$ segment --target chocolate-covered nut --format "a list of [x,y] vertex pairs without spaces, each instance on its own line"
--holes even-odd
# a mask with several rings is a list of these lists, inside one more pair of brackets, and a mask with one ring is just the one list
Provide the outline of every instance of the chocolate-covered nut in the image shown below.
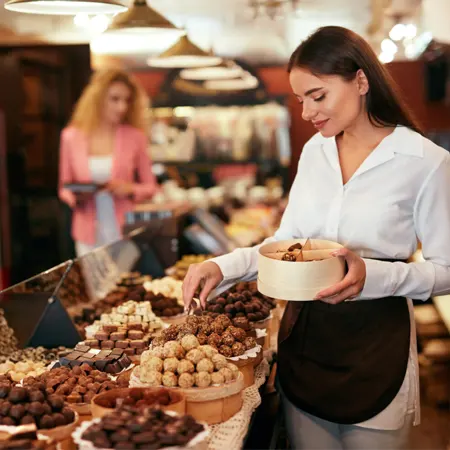
[[228,357],[228,358],[233,356],[233,352],[231,348],[232,347],[230,347],[226,345],[221,345],[219,349],[220,354],[221,354],[226,357]]
[[8,396],[8,400],[12,403],[18,403],[26,401],[28,398],[28,392],[26,388],[20,387],[15,387],[13,388],[12,388]]
[[25,408],[22,404],[14,404],[16,405],[12,405],[9,412],[10,417],[14,418],[16,421],[20,421],[20,420],[25,414],[26,413]]
[[27,409],[30,414],[35,417],[39,417],[43,415],[44,413],[44,411],[43,404],[38,402],[33,402],[28,405]]
[[66,407],[64,407],[61,412],[65,418],[66,422],[66,424],[69,424],[73,422],[75,418],[75,414],[74,413],[70,408]]
[[42,416],[39,421],[39,428],[42,429],[51,429],[55,427],[55,423],[53,418],[52,417],[52,416],[45,414],[47,415]]
[[61,411],[64,406],[64,398],[61,396],[55,395],[51,395],[53,396],[49,396],[47,400],[50,405],[52,409],[52,411],[57,412]]
[[26,414],[28,415],[23,416],[20,422],[20,425],[24,425],[33,424],[35,423],[35,419],[32,415]]
[[45,397],[42,391],[38,390],[34,390],[29,392],[29,401],[32,402],[41,402],[45,401]]
[[52,415],[52,417],[56,428],[57,427],[66,425],[66,420],[63,414],[61,413],[56,413]]

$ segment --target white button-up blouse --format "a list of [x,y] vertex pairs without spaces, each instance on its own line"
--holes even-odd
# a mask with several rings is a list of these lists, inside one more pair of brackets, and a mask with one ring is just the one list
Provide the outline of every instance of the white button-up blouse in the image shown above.
[[[450,293],[450,153],[419,134],[404,127],[397,127],[371,153],[347,183],[343,184],[335,138],[325,138],[318,133],[305,145],[299,162],[298,171],[291,190],[288,204],[279,228],[273,237],[264,242],[296,238],[320,238],[338,242],[361,256],[365,261],[367,272],[366,282],[358,300],[398,296],[426,300],[432,296]],[[405,414],[416,411],[416,424],[419,418],[417,354],[412,313],[410,361],[403,386],[391,405],[377,416],[360,425],[380,429],[396,429],[403,426]],[[259,246],[237,250],[213,260],[221,269],[225,279],[213,295],[228,288],[239,280],[254,280],[257,275],[257,253]],[[416,250],[419,239],[425,261],[413,263],[379,261],[383,259],[407,260]]]

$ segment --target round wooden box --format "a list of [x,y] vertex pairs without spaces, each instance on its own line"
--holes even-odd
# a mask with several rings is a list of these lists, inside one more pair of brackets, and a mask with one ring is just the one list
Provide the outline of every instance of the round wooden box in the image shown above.
[[179,389],[186,395],[186,413],[191,415],[198,421],[211,425],[224,422],[240,411],[243,403],[242,392],[244,388],[244,376],[240,372],[238,378],[233,382],[220,386],[213,386],[206,388],[201,388]]
[[332,257],[331,252],[343,247],[339,244],[331,241],[315,239],[309,240],[308,249],[302,249],[303,261],[296,262],[282,261],[281,258],[290,246],[297,243],[306,244],[306,239],[279,241],[262,246],[259,250],[258,257],[258,290],[265,295],[274,298],[292,301],[312,301],[320,291],[342,280],[345,275],[345,260],[341,257]]
[[[92,409],[92,418],[101,418],[115,409],[113,408],[109,408],[104,405],[110,404],[110,400],[127,397],[131,390],[142,390],[146,392],[157,392],[162,388],[154,387],[150,387],[148,388],[127,388],[115,389],[99,394],[92,399],[91,409]],[[171,411],[183,415],[186,411],[186,400],[184,394],[181,392],[170,389],[171,404],[165,406],[161,405],[161,409],[165,411]]]
[[[242,393],[244,386],[244,377],[242,373],[239,373],[238,378],[233,382],[218,386],[211,386],[207,388],[192,388],[186,389],[178,388],[174,388],[175,391],[179,391],[183,393],[186,399],[186,414],[190,414],[198,421],[211,425],[221,423],[227,420],[241,410],[243,402]],[[135,387],[145,387],[145,384],[140,381],[138,375],[139,367],[137,367],[131,377],[130,382],[130,386]]]

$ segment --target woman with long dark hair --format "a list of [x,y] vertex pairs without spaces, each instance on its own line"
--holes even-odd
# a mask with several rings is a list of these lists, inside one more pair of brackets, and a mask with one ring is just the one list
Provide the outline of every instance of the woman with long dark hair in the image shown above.
[[[312,122],[319,132],[304,147],[287,207],[280,226],[274,237],[266,241],[299,238],[321,238],[340,242],[345,248],[334,253],[345,258],[348,270],[344,279],[336,285],[324,290],[312,302],[289,302],[280,327],[278,353],[278,373],[280,389],[291,446],[297,449],[397,449],[406,448],[411,425],[419,422],[418,366],[411,298],[425,300],[431,296],[450,292],[450,154],[424,137],[397,95],[393,82],[369,45],[358,35],[341,27],[323,27],[313,34],[294,51],[288,66],[292,91],[303,107],[303,119]],[[190,268],[183,285],[185,302],[189,304],[200,282],[204,281],[201,302],[240,280],[256,279],[258,246],[239,250]],[[407,263],[420,240],[425,262]]]

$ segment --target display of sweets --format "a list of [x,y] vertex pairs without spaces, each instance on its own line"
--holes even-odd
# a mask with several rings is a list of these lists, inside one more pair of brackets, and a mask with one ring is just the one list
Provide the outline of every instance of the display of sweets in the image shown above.
[[54,395],[62,398],[63,402],[78,404],[85,403],[89,403],[95,395],[114,389],[122,387],[127,387],[128,383],[119,377],[117,381],[113,381],[105,372],[102,372],[86,364],[70,369],[67,367],[56,368],[46,372],[38,377],[29,377],[23,380],[24,386],[30,390],[42,392],[46,395],[50,396]]
[[179,341],[169,341],[160,347],[155,347],[141,354],[141,365],[133,370],[134,375],[144,384],[150,386],[157,386],[189,388],[195,387],[204,388],[213,385],[219,385],[233,381],[238,377],[239,369],[231,363],[213,347],[209,345],[201,345],[196,337],[192,334],[187,334]]
[[[206,307],[206,311],[212,315],[212,317],[216,317],[221,314],[225,314],[231,319],[242,317],[246,317],[250,322],[257,322],[267,319],[270,315],[270,310],[276,306],[275,301],[258,293],[257,291],[245,290],[233,293],[228,291],[219,296],[208,301]],[[195,314],[202,314],[201,310],[196,309]]]
[[29,376],[37,376],[41,374],[47,370],[46,367],[47,364],[43,362],[25,361],[14,363],[11,361],[7,361],[4,363],[0,364],[0,375],[8,374],[12,380],[18,383],[26,377]]
[[100,324],[125,325],[138,323],[147,324],[149,332],[162,328],[163,322],[156,316],[152,310],[151,304],[148,300],[144,302],[128,301],[112,309],[111,313],[101,315],[100,320]]
[[148,292],[145,297],[146,300],[151,302],[152,308],[156,316],[161,317],[171,317],[182,314],[184,312],[184,308],[175,297],[168,297],[163,294],[159,293]]
[[70,424],[75,420],[75,414],[69,407],[65,406],[65,401],[64,397],[60,395],[56,395],[53,389],[47,389],[45,384],[41,382],[37,382],[33,385],[15,386],[13,381],[7,376],[0,376],[0,424],[5,425],[12,426],[34,424],[40,429],[49,429]]
[[117,374],[131,365],[131,361],[129,357],[125,352],[126,349],[117,348],[113,349],[101,349],[91,348],[83,344],[78,344],[74,350],[74,351],[65,356],[60,358],[58,363],[53,367],[67,366],[72,368],[86,364],[98,370],[113,374]]
[[[192,315],[187,317],[185,323],[180,325],[172,325],[161,333],[161,335],[155,338],[152,344],[153,346],[162,345],[166,342],[171,341],[182,340],[186,334],[193,334],[201,345],[208,345],[218,350],[218,352],[228,358],[240,356],[257,345],[256,340],[252,337],[248,337],[245,329],[233,325],[231,319],[225,315],[220,315],[215,319],[208,315],[198,316]],[[242,318],[237,318],[238,323]]]
[[171,277],[162,277],[164,278],[154,280],[150,282],[145,282],[144,287],[148,293],[161,294],[166,297],[172,298],[176,298],[181,306],[182,304],[183,306],[182,282]]
[[9,362],[11,363],[28,362],[28,361],[48,363],[57,359],[61,355],[71,350],[61,346],[57,348],[51,349],[47,349],[43,347],[35,347],[37,348],[30,347],[23,349],[18,349],[11,352],[6,356],[0,357],[0,364]]
[[168,447],[184,448],[192,439],[204,430],[204,426],[195,421],[190,415],[176,416],[170,415],[156,407],[143,410],[128,406],[124,406],[105,416],[97,423],[92,424],[81,436],[82,440],[90,441],[96,449],[118,449],[122,450],[145,449],[158,449]]
[[144,284],[144,283],[152,280],[151,276],[147,275],[142,275],[140,272],[136,271],[135,272],[125,273],[122,274],[117,282],[117,286],[129,287],[133,287]]
[[148,347],[153,335],[149,331],[148,323],[129,323],[125,325],[115,325],[111,324],[105,325],[98,324],[98,326],[90,327],[89,332],[90,337],[80,344],[83,348],[88,347],[87,351],[79,348],[74,350],[86,352],[90,349],[115,350],[119,349],[126,355],[130,356],[139,355]]
[[17,350],[18,343],[17,339],[14,335],[14,331],[10,328],[4,316],[4,310],[0,308],[0,356],[8,357],[13,351]]

